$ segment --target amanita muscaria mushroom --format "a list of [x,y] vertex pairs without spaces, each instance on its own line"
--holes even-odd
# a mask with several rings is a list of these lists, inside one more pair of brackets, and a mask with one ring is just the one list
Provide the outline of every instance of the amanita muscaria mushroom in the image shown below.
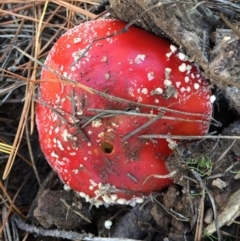
[[[169,173],[165,166],[165,161],[171,152],[165,139],[152,140],[138,138],[144,134],[203,135],[207,133],[211,116],[212,106],[210,100],[211,94],[207,83],[195,65],[183,54],[167,41],[148,32],[132,26],[126,32],[112,35],[125,27],[126,23],[115,20],[98,20],[84,23],[68,31],[58,40],[49,53],[45,63],[50,68],[43,68],[41,78],[40,91],[36,108],[36,117],[41,147],[49,163],[66,185],[97,206],[104,203],[109,204],[134,204],[142,201],[142,197],[160,189],[172,183],[171,179],[154,178],[154,175],[165,175]],[[67,79],[91,87],[90,91],[65,80]]]

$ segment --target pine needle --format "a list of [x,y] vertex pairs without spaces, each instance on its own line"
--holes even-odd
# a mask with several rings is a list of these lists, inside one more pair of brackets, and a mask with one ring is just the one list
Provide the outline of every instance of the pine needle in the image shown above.
[[2,142],[0,142],[0,152],[7,154],[10,154],[12,150],[13,146],[8,144],[6,144]]

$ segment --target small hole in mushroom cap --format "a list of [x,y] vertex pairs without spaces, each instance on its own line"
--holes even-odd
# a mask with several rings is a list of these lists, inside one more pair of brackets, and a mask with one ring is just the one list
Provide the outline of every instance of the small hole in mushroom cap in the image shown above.
[[100,146],[101,150],[105,153],[109,153],[107,154],[112,153],[113,149],[113,145],[108,142],[104,142],[102,143],[101,144],[101,148]]

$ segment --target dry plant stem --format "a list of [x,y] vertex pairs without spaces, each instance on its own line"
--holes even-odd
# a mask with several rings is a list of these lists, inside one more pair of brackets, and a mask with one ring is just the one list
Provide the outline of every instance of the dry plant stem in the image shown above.
[[189,170],[191,171],[193,175],[199,183],[203,192],[206,191],[208,195],[211,202],[214,215],[214,221],[217,234],[218,238],[218,241],[221,241],[222,239],[222,237],[220,231],[218,219],[217,209],[215,203],[215,201],[207,186],[206,186],[204,182],[200,176],[199,173],[192,169]]
[[26,124],[28,113],[30,106],[31,100],[32,102],[32,97],[33,89],[31,85],[29,86],[27,83],[26,92],[26,96],[24,105],[18,128],[15,139],[14,138],[13,146],[12,150],[9,156],[9,158],[4,171],[3,177],[4,181],[7,177],[11,169],[19,148],[23,134],[25,124]]
[[[240,240],[239,234],[238,236],[236,236],[231,234],[227,232],[221,230],[221,232],[224,236],[232,238],[235,240]],[[236,222],[236,224],[239,224],[239,222]],[[231,240],[231,239],[230,238],[230,240]]]
[[19,81],[20,80],[25,81],[25,85],[27,81],[27,80],[26,78],[20,75],[16,74],[4,69],[0,68],[0,71],[3,73],[8,73],[6,74],[2,74],[2,76],[8,78],[15,79]]
[[215,170],[217,170],[222,164],[221,160],[222,160],[227,153],[231,150],[236,141],[236,139],[234,140],[233,141],[230,145],[222,154],[218,159],[215,163],[214,161],[214,165],[213,165]]
[[[13,13],[11,13],[12,15],[21,19],[28,20],[32,22],[40,23],[39,22],[41,21],[38,19],[34,18],[19,14]],[[9,15],[10,12],[2,9],[0,9],[0,13],[2,12],[6,14],[4,15]],[[55,27],[55,25],[53,24],[48,24],[49,28],[50,26]],[[45,23],[46,25],[46,22],[42,22]]]
[[86,141],[90,141],[87,135],[83,132],[82,128],[80,128],[78,124],[78,120],[76,120],[76,111],[75,109],[76,105],[75,101],[76,102],[74,98],[74,92],[72,89],[71,94],[71,98],[70,96],[71,100],[72,110],[72,114],[71,116],[75,127],[77,131],[72,135],[75,136],[75,134],[80,133],[84,139]]
[[[12,66],[8,67],[8,70],[13,71],[14,71],[19,68],[15,67],[21,62],[24,57],[25,56],[21,55],[16,59],[14,60],[14,64]],[[28,44],[24,50],[25,52],[29,52],[30,51],[34,48],[33,46],[35,39],[35,37],[33,37],[33,38]],[[23,74],[27,69],[25,67]],[[29,64],[29,63],[26,65],[30,67]]]
[[[98,112],[107,114],[120,115],[127,115],[136,116],[152,118],[155,118],[159,115],[154,114],[150,114],[142,113],[132,110],[128,111],[120,110],[114,110],[98,109],[88,108],[88,111]],[[205,123],[209,123],[208,121],[196,120],[192,120],[188,119],[180,118],[165,116],[164,113],[161,113],[162,115],[161,119],[173,120],[178,121],[188,122]],[[169,111],[169,109],[167,110],[170,112],[174,112],[174,109],[173,111]]]
[[[76,118],[75,113],[75,109],[73,109],[71,114],[65,112],[64,114],[69,115],[72,117],[73,121],[73,125],[75,126],[77,131],[73,134],[73,136],[79,132],[80,132],[83,137],[86,141],[89,141],[89,139],[87,135],[83,132],[82,128],[86,126],[89,122],[90,120],[90,122],[95,119],[103,115],[97,115],[92,118],[85,123],[80,129],[78,125],[78,120],[74,119]],[[62,115],[62,113],[58,112],[58,110],[53,107],[45,102],[39,100],[34,98],[35,102],[36,102],[45,106],[48,108],[50,108],[65,124],[69,124],[70,125],[67,121]],[[72,103],[74,103],[73,100]],[[73,106],[75,106],[74,104]]]
[[198,183],[195,179],[188,176],[183,175],[182,177],[185,179],[190,181],[196,184],[198,184]]
[[[0,198],[1,200],[0,204],[2,205],[3,203],[9,210],[9,204],[6,202],[9,201],[0,194]],[[1,222],[0,221],[0,223],[1,223]]]
[[0,228],[0,234],[1,234],[4,228],[6,223],[7,223],[9,216],[13,209],[14,203],[20,191],[25,184],[27,182],[23,182],[23,183],[18,190],[15,195],[11,203],[10,202],[10,206],[6,214],[6,216],[3,222],[1,227]]
[[[14,224],[13,226],[11,221],[12,234],[13,240],[14,241],[20,241],[19,234],[19,232],[16,226]],[[27,240],[23,238],[22,241],[26,241]]]
[[39,186],[41,186],[41,183],[37,168],[35,162],[34,155],[32,149],[31,140],[30,142],[30,137],[29,128],[28,121],[26,121],[26,125],[25,129],[26,133],[26,137],[27,141],[28,149],[30,156],[30,157],[32,164],[35,175],[38,182]]
[[18,28],[15,35],[11,40],[11,41],[6,50],[3,54],[0,59],[0,63],[4,60],[8,52],[9,51],[10,51],[11,46],[16,40],[17,39],[20,32],[24,23],[24,20],[22,20],[18,27]]
[[198,214],[197,223],[194,241],[201,241],[202,239],[203,223],[204,208],[205,192],[203,188],[202,191],[202,192],[200,204],[198,208]]
[[83,241],[143,241],[141,240],[137,240],[121,238],[109,238],[95,237],[91,237],[87,234],[84,234],[71,231],[61,231],[57,229],[55,230],[45,229],[33,226],[33,225],[26,224],[19,216],[15,215],[13,215],[12,218],[13,222],[16,224],[18,228],[27,232],[43,236],[48,236],[53,237],[62,238],[70,240],[74,240],[78,241],[82,240]]
[[[18,158],[19,157],[30,166],[32,166],[31,162],[21,155],[22,154],[17,153]],[[2,141],[5,145],[6,143],[6,141],[1,138],[0,137],[0,141]],[[11,145],[11,149],[12,149],[13,148]],[[9,154],[11,150],[10,149],[9,153],[7,154]],[[8,119],[7,121],[9,121]],[[15,136],[14,134],[13,136]]]
[[112,96],[103,92],[97,91],[93,89],[90,89],[94,92],[99,95],[115,101],[128,103],[133,105],[136,106],[137,106],[155,109],[160,111],[167,112],[167,111],[170,112],[184,115],[197,116],[206,117],[207,119],[207,116],[203,114],[199,114],[195,113],[185,112],[179,111],[172,109],[164,107],[152,105],[147,104],[143,104],[126,100],[118,97]]
[[22,241],[26,241],[29,235],[29,233],[26,233],[25,236]]
[[184,222],[188,222],[189,220],[189,218],[185,217],[184,216],[180,214],[175,212],[174,210],[166,208],[166,207],[153,196],[152,195],[153,200],[160,206],[169,214],[176,219]]
[[187,190],[186,191],[190,205],[190,210],[192,215],[194,215],[194,210],[193,203],[190,193],[190,183],[188,179],[187,181],[186,188]]
[[102,117],[106,114],[104,113],[101,113],[97,114],[85,122],[81,127],[82,129],[92,122],[92,121]]
[[39,52],[39,56],[40,58],[44,56],[40,56],[45,52],[48,47],[49,49],[49,47],[56,37],[60,34],[61,28],[64,28],[65,24],[64,22],[62,25],[59,26],[61,26],[59,30],[58,28],[58,32],[57,30],[56,32],[49,40],[44,46],[42,46],[41,50]]
[[[46,26],[53,27],[53,28],[57,26],[56,25],[49,23],[49,18],[54,15],[54,16],[58,16],[58,8],[65,7],[60,3],[64,4],[67,4],[68,6],[67,10],[69,9],[73,11],[79,11],[81,12],[82,10],[87,14],[89,14],[97,17],[97,15],[94,15],[88,11],[87,11],[73,5],[74,4],[64,3],[67,1],[56,1],[57,8],[53,11],[51,12],[50,16],[44,23],[43,28]],[[0,15],[3,16],[8,16],[9,14],[13,15],[17,13],[25,10],[25,11],[32,7],[36,8],[37,7],[45,4],[47,2],[45,1],[37,1],[39,2],[33,1],[28,1],[28,4],[18,8],[18,7],[11,9],[11,11],[6,11],[2,10],[2,12],[4,12],[5,13]],[[59,17],[65,20],[64,23],[69,22],[69,19],[67,18],[64,19],[64,16],[62,15]],[[15,15],[18,16],[22,21],[24,15]],[[32,19],[33,21],[31,22],[37,22],[39,18],[38,17],[34,19]],[[97,5],[97,3],[92,3],[93,5]],[[25,1],[23,1],[20,3],[25,3]],[[57,27],[61,29],[60,25]],[[68,29],[66,28],[61,28],[66,30]],[[16,19],[16,21],[19,21],[19,19]],[[6,24],[5,22],[4,24]],[[31,2],[33,3],[30,3]],[[1,8],[0,10],[1,11]]]
[[158,178],[162,179],[173,178],[173,176],[177,174],[177,170],[175,170],[173,171],[168,174],[164,175],[160,175],[156,174],[157,175],[151,175],[147,177],[144,181],[142,185],[144,185],[149,179],[153,177],[154,178]]
[[233,170],[233,166],[234,168],[237,164],[238,166],[238,162],[236,162],[234,163],[227,168],[224,172],[225,175],[226,173],[231,171],[232,168]]
[[[240,213],[240,190],[239,190],[234,193],[231,196],[224,207],[224,210],[220,213],[219,218],[219,226],[221,227],[224,225],[231,225],[236,218],[239,217]],[[216,232],[216,228],[214,223],[210,223],[206,228],[206,233],[209,234]]]
[[[45,65],[39,61],[35,58],[34,58],[30,55],[26,53],[19,48],[15,46],[13,48],[17,49],[18,51],[27,57],[46,69],[55,74],[61,78],[63,79],[59,80],[61,79],[57,80],[56,79],[52,80],[48,80],[48,81],[57,82],[64,84],[69,84],[75,86],[76,86],[83,89],[89,93],[94,93],[90,90],[92,89],[88,87],[79,83],[77,83],[68,78],[65,77],[59,73],[55,70]],[[35,82],[34,83],[42,82],[44,80],[39,81],[35,80],[31,82]]]
[[217,174],[210,176],[205,177],[206,180],[216,179],[217,178],[223,177],[227,174],[226,173],[225,171],[224,174],[220,173],[221,174]]
[[11,152],[12,146],[4,143],[0,142],[0,152],[7,154],[9,154]]
[[64,199],[60,199],[67,208],[70,209],[79,216],[83,219],[89,223],[92,223],[88,218],[84,216],[81,212],[77,211],[74,209],[68,204],[66,202]]
[[65,1],[59,0],[53,0],[51,1],[59,5],[66,7],[66,8],[74,10],[76,12],[78,12],[89,17],[91,19],[93,19],[97,17],[97,15],[96,15],[76,6],[73,6],[73,5],[69,3],[64,0]]
[[22,218],[26,218],[25,217],[17,207],[14,203],[14,202],[10,197],[8,194],[7,190],[6,189],[3,185],[1,181],[0,182],[0,188],[2,191],[5,197],[5,199],[6,197],[8,201],[12,206],[13,210],[19,214]]
[[216,154],[217,152],[216,151],[219,144],[219,140],[221,139],[217,139],[216,143],[209,154],[210,158],[210,159],[214,159],[213,158]]
[[[10,230],[10,226],[8,220],[5,222],[5,225],[3,231],[4,236],[7,241],[12,241],[12,238]],[[2,219],[3,223],[5,219],[6,221],[7,214],[7,210],[6,206],[3,206],[2,209]]]
[[174,139],[182,140],[199,139],[235,139],[239,140],[240,138],[240,136],[218,136],[220,135],[216,136],[207,135],[203,136],[189,136],[173,135],[161,135],[155,134],[157,135],[143,135],[139,136],[139,138],[156,139],[167,139],[165,138]]
[[162,113],[158,115],[148,121],[133,131],[131,132],[127,135],[122,138],[122,142],[124,142],[133,136],[149,126],[155,122],[162,118],[163,114],[164,113]]
[[[34,98],[35,102],[36,102],[45,106],[51,109],[62,121],[63,122],[66,124],[68,124],[67,120],[63,117],[61,113],[60,113],[54,108],[50,105],[49,105],[45,102],[38,100]],[[67,114],[69,113],[64,113]]]
[[[44,17],[46,13],[49,2],[50,1],[46,1],[44,5],[43,12],[39,11],[40,15],[41,15],[39,25],[37,22],[35,25],[36,30],[35,47],[35,51],[34,55],[35,59],[37,59],[39,54],[39,51],[41,47],[40,44],[40,35],[42,28],[42,24]],[[34,101],[32,97],[31,102],[31,119],[30,132],[32,135],[34,128]],[[36,75],[37,75],[37,68],[38,66],[36,62],[34,62],[34,67],[33,72],[31,78],[31,80],[34,80]],[[32,91],[31,96],[33,97],[35,86],[35,84],[32,84]],[[36,17],[38,17],[38,15],[39,14],[35,13]],[[36,12],[36,8],[34,8],[35,10]]]
[[[1,17],[5,17],[9,15],[12,15],[14,13],[29,9],[30,6],[31,8],[31,5],[27,4],[19,7],[12,8],[14,9],[11,8],[11,11],[5,11],[4,10],[5,14],[1,14]],[[35,1],[31,1],[35,3],[35,7],[36,7],[40,5],[42,5],[42,3],[38,1],[38,2]],[[21,1],[21,3],[25,3],[25,1]],[[14,3],[14,1],[11,1],[11,3]],[[28,3],[30,2],[29,0]],[[0,10],[2,10],[1,8]],[[21,17],[20,19],[22,19]],[[16,19],[15,21],[17,21]]]
[[220,16],[221,18],[228,27],[233,30],[238,37],[240,37],[240,32],[232,23],[227,20],[227,17],[226,19],[223,13],[220,13]]
[[[37,62],[34,62],[34,68],[30,81],[27,82],[25,96],[25,100],[23,109],[18,128],[13,144],[13,148],[10,154],[4,171],[3,177],[4,181],[7,177],[13,165],[17,152],[19,148],[23,133],[26,123],[29,111],[31,108],[31,122],[30,133],[34,132],[33,131],[34,123],[34,103],[33,96],[35,89],[35,83],[33,80],[35,79],[37,66]],[[41,27],[48,2],[46,2],[45,5],[44,10],[40,18],[38,27],[37,25],[36,27],[35,50],[35,58],[36,60],[38,56],[39,46],[39,41],[40,35],[39,31]]]
[[[196,8],[201,5],[204,4],[208,6],[208,7],[212,7],[221,6],[221,8],[231,10],[238,12],[240,12],[240,8],[239,4],[226,0],[213,0],[209,1],[202,1],[198,3],[195,7]],[[237,2],[236,0],[235,2]]]
[[0,96],[3,95],[4,95],[12,91],[13,90],[14,90],[20,87],[21,86],[27,85],[25,84],[27,83],[20,81],[18,82],[17,82],[11,85],[4,88],[1,88],[0,91]]

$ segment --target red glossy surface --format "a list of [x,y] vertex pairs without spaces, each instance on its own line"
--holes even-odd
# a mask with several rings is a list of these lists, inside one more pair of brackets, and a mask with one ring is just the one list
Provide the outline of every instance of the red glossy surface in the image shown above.
[[[171,179],[157,179],[152,177],[145,181],[152,174],[163,175],[168,173],[165,166],[165,159],[171,152],[166,141],[162,139],[153,141],[140,139],[138,135],[145,134],[202,135],[207,134],[212,107],[210,101],[210,92],[206,82],[197,69],[191,62],[181,60],[185,56],[175,51],[174,47],[167,41],[136,27],[130,27],[128,31],[115,36],[92,42],[95,37],[102,37],[123,29],[126,23],[114,20],[99,20],[82,24],[69,31],[59,39],[50,52],[45,64],[53,68],[66,77],[97,90],[113,96],[132,101],[131,103],[113,100],[94,93],[89,93],[78,87],[54,82],[50,79],[61,79],[44,68],[42,72],[39,99],[43,104],[37,104],[36,113],[41,146],[47,160],[64,182],[77,191],[86,193],[92,197],[96,196],[96,190],[101,191],[109,184],[118,188],[146,194],[158,190],[171,183]],[[113,110],[136,110],[141,113],[150,114],[160,114],[160,107],[169,108],[169,110],[165,110],[163,117],[124,142],[122,141],[123,137],[148,121],[150,117],[145,117],[121,115],[103,118],[97,124],[91,123],[80,130],[84,120],[97,114],[87,109],[91,108]],[[189,113],[204,114],[207,116],[196,116],[173,112],[176,111],[184,111]],[[118,197],[130,198],[129,193],[119,191]],[[104,143],[108,143],[112,146],[112,150],[103,149]],[[91,47],[81,59],[78,58],[91,43]],[[154,109],[144,107],[137,104],[155,105]],[[83,139],[82,130],[88,138],[88,140]],[[180,118],[188,121],[182,121],[175,118]]]

